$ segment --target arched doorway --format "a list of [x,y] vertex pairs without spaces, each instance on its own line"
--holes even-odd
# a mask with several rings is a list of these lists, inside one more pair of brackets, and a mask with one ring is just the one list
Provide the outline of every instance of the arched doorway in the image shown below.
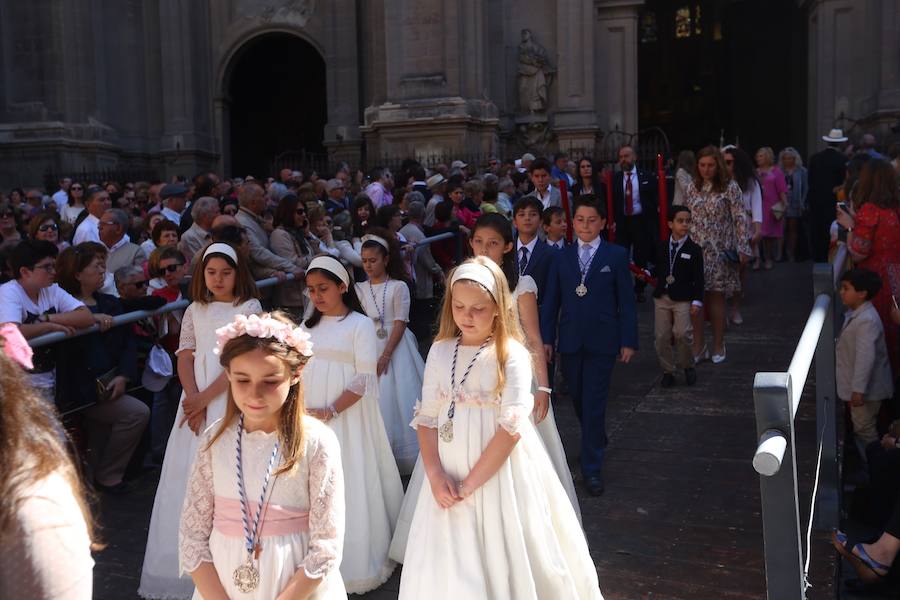
[[307,41],[286,33],[273,33],[259,36],[246,43],[232,58],[226,82],[230,104],[228,108],[230,167],[231,175],[264,178],[270,175],[270,166],[278,155],[288,152],[305,151],[311,153],[323,152],[324,127],[327,121],[326,82],[325,63],[320,53]]

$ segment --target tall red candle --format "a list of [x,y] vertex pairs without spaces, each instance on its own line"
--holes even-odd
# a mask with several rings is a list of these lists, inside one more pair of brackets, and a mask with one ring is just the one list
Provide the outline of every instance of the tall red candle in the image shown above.
[[566,238],[567,243],[571,243],[573,238],[573,229],[569,199],[566,179],[564,177],[559,180],[561,201],[565,217],[567,223]]
[[659,213],[660,225],[659,230],[660,240],[665,240],[669,238],[668,219],[668,203],[666,179],[665,171],[663,161],[663,156],[660,152],[657,156],[658,197],[659,201]]
[[608,238],[609,242],[615,242],[615,221],[613,196],[612,171],[610,167],[604,171],[604,179],[606,188],[607,208],[607,224]]

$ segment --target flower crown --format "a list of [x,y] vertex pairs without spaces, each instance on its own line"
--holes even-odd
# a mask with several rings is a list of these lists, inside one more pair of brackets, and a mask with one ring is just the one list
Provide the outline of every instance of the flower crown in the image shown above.
[[216,330],[217,342],[216,347],[213,352],[218,356],[228,341],[244,335],[259,338],[275,338],[278,342],[293,348],[302,355],[309,357],[313,355],[311,336],[300,327],[294,327],[290,324],[277,320],[265,312],[262,316],[254,315],[247,316],[242,314],[236,315],[231,323]]

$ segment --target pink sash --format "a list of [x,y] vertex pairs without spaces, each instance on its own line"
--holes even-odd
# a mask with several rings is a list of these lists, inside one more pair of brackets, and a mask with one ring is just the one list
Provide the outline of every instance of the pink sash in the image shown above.
[[[260,537],[291,535],[309,530],[309,512],[300,509],[269,503],[265,509],[262,518]],[[234,537],[244,537],[240,500],[216,496],[214,512],[213,527],[225,536]],[[255,517],[258,506],[258,502],[249,502],[249,516],[251,520]]]

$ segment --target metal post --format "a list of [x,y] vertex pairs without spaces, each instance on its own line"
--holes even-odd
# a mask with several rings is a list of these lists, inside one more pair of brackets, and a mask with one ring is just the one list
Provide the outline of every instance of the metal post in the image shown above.
[[771,476],[760,475],[760,485],[768,599],[774,600],[805,599],[798,493],[794,430],[791,403],[791,379],[787,373],[757,373],[754,382],[754,401],[756,413],[757,439],[773,434],[769,430],[780,431],[786,441],[786,447],[780,468]]
[[835,338],[834,331],[836,298],[834,293],[833,266],[827,263],[814,264],[813,279],[815,297],[825,294],[832,297],[816,349],[815,357],[816,410],[817,435],[822,434],[822,454],[818,493],[814,518],[814,527],[819,531],[836,529],[839,524],[840,493],[838,464],[835,359]]

